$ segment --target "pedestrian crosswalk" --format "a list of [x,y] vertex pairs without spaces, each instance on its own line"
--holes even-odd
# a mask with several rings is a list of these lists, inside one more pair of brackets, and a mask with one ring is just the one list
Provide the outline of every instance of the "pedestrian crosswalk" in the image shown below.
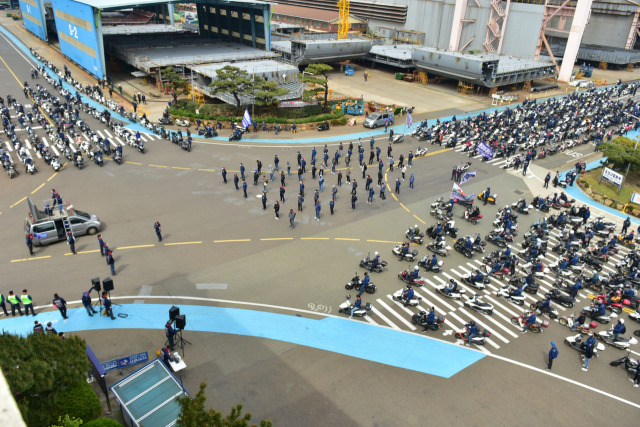
[[[442,272],[437,274],[425,273],[425,285],[421,287],[414,287],[414,293],[422,299],[417,307],[406,307],[401,303],[392,299],[392,292],[377,296],[372,302],[373,310],[363,319],[373,325],[384,326],[394,329],[421,333],[423,327],[412,324],[412,316],[420,311],[429,311],[433,306],[438,315],[443,314],[446,320],[439,331],[428,331],[426,334],[456,341],[461,344],[460,340],[455,339],[454,333],[464,329],[464,325],[473,320],[481,330],[489,330],[491,335],[486,341],[486,346],[476,348],[486,353],[490,353],[523,336],[519,332],[522,327],[512,324],[512,318],[523,315],[530,305],[543,299],[550,290],[555,288],[554,283],[557,277],[551,273],[542,278],[536,278],[536,284],[540,287],[537,294],[523,293],[526,302],[520,306],[497,296],[497,292],[503,287],[508,285],[508,281],[491,276],[486,288],[482,291],[466,285],[460,280],[464,276],[473,273],[484,266],[483,255],[456,265],[447,266],[446,261]],[[576,313],[590,304],[589,290],[581,289],[573,307],[565,307],[557,303],[552,303],[552,307],[556,309],[561,317]],[[464,305],[465,300],[477,294],[481,294],[484,301],[494,305],[493,315],[483,315]],[[452,299],[437,293],[436,287],[447,283],[451,279],[457,280],[459,289],[465,290],[461,300]],[[549,233],[548,250],[543,262],[546,268],[561,257],[550,249],[560,242],[560,232],[554,229]],[[601,276],[616,271],[615,265],[622,260],[630,252],[626,248],[618,247],[618,253],[610,256],[609,262],[602,267]],[[521,243],[513,243],[511,247],[514,255],[523,250]],[[399,281],[387,290],[393,292],[404,287],[404,282]],[[546,320],[551,320],[544,316],[539,316]],[[585,270],[592,274],[587,266]],[[569,283],[574,284],[570,278]]]
[[[496,158],[489,160],[485,161],[484,163],[502,168],[509,162],[508,158],[502,157],[498,157],[500,158]],[[468,152],[464,152],[465,146],[466,145],[462,144],[454,149],[459,153],[463,153],[468,156]],[[532,178],[536,176],[528,169],[525,175],[528,178]],[[483,156],[480,153],[472,157],[473,159],[482,161]]]

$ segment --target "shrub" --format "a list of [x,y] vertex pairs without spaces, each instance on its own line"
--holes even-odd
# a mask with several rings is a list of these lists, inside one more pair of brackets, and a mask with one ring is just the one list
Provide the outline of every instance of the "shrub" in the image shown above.
[[99,418],[102,414],[102,410],[99,399],[91,385],[84,381],[58,393],[56,400],[56,411],[55,418],[69,414],[70,417],[79,418],[86,422]]
[[84,427],[122,427],[122,424],[112,419],[106,418],[100,418],[89,422],[82,425]]

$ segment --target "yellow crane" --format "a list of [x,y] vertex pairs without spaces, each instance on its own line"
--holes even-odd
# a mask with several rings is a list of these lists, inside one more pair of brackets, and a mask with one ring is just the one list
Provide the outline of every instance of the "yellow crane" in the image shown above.
[[350,0],[338,0],[337,5],[339,10],[338,31],[338,39],[346,38],[350,27],[349,18],[349,12]]

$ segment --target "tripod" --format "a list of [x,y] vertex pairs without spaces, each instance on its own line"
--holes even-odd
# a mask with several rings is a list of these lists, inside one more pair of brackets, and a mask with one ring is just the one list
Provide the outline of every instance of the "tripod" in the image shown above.
[[191,345],[192,343],[189,341],[183,338],[183,331],[182,329],[178,329],[176,333],[177,340],[176,344],[182,349],[183,353],[183,358],[184,356],[184,345],[187,344]]

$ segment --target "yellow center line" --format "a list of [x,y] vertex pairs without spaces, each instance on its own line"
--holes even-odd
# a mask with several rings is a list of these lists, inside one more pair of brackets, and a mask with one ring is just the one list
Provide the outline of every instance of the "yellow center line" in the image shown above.
[[183,167],[174,167],[176,166],[172,167],[172,169],[186,170],[190,170],[193,168]]
[[368,239],[367,242],[384,243],[401,244],[402,242],[393,241],[379,240],[372,240]]
[[10,208],[12,208],[19,204],[23,201],[26,200],[27,197],[26,196],[24,197],[17,202],[10,206]]
[[80,251],[76,252],[79,254],[98,253],[100,251],[97,249],[94,250],[90,250]]
[[345,241],[360,241],[360,239],[354,238],[334,238],[334,240]]
[[147,165],[150,167],[166,168],[168,168],[168,166],[161,165],[149,164]]
[[415,218],[423,224],[425,224],[427,223],[414,214],[413,217],[414,215],[414,219]]
[[238,242],[249,242],[252,240],[250,239],[235,239],[233,240],[215,240],[212,242],[217,243],[221,243]]
[[142,165],[142,163],[135,162],[125,161],[125,163],[130,164],[138,165]]
[[12,260],[9,262],[13,263],[16,262],[29,261],[43,259],[51,258],[51,255],[47,255],[47,256],[34,257],[30,258],[18,259]]
[[[130,246],[116,247],[116,249],[121,250],[127,249],[142,248],[153,247],[156,245],[152,244],[148,244],[144,245]],[[97,250],[96,251],[97,253]]]
[[402,203],[399,204],[408,212],[410,212],[410,210]]
[[168,243],[163,244],[166,246],[183,245],[197,244],[201,244],[203,242],[201,241],[195,241],[191,242],[186,242]]
[[392,197],[396,200],[394,201],[398,201],[397,196],[396,198],[395,194],[391,193]]
[[213,172],[216,170],[212,169],[203,169],[200,168],[196,170],[203,171]]
[[31,194],[34,194],[39,190],[46,184],[44,183],[41,184],[41,185],[31,192]]
[[329,238],[327,237],[302,237],[301,240],[329,240]]
[[47,179],[47,182],[51,181],[59,172],[55,172],[52,176]]
[[264,241],[269,241],[286,240],[293,240],[293,238],[292,237],[288,237],[286,238],[262,238],[259,240]]

